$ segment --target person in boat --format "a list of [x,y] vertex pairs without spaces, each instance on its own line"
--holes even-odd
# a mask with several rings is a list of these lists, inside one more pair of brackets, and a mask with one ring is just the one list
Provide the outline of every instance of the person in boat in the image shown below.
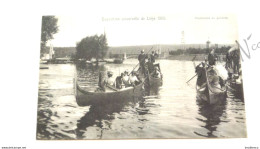
[[227,51],[226,56],[225,60],[226,58],[226,68],[232,68],[232,60],[231,56]]
[[196,74],[197,72],[197,85],[202,88],[202,87],[206,86],[206,75],[204,67],[205,67],[204,63],[199,64],[201,65],[196,66],[195,71]]
[[117,89],[121,89],[125,87],[124,83],[123,82],[124,73],[120,73],[122,74],[116,78],[116,87]]
[[145,73],[145,60],[147,56],[144,54],[144,49],[143,51],[142,49],[141,54],[139,54],[138,59],[139,63],[142,73]]
[[229,70],[231,67],[232,69],[232,58],[229,52],[227,52],[226,55],[226,63],[225,67],[228,71],[228,79],[231,79],[232,78],[232,74]]
[[107,74],[108,78],[106,80],[106,86],[108,86],[113,87],[115,84],[113,77],[112,79],[113,73],[112,71],[108,71]]
[[153,50],[152,53],[150,56],[151,62],[154,63],[155,63],[155,59],[157,55],[156,54]]
[[148,58],[148,60],[145,64],[146,72],[148,71],[148,73],[153,73],[154,71],[154,66],[151,58]]
[[233,52],[232,61],[233,61],[233,65],[234,73],[237,73],[238,75],[239,71],[239,65],[240,59],[239,54],[239,50],[237,50]]
[[126,87],[132,86],[131,85],[129,78],[129,72],[127,69],[124,73],[123,79],[122,79],[125,86]]
[[138,85],[141,81],[137,76],[137,73],[133,71],[130,76],[129,79],[132,86]]
[[215,87],[220,88],[221,88],[220,82],[220,78],[217,74],[215,70],[212,68],[209,70],[208,71],[208,78],[209,84]]
[[213,50],[208,54],[208,62],[210,66],[212,66],[216,64],[217,57],[216,57],[215,53],[215,49],[211,49]]

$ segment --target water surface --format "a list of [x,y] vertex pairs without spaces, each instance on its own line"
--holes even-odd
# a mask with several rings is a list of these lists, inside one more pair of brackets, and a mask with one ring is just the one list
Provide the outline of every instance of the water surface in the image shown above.
[[[79,83],[84,89],[94,91],[97,86],[98,75],[98,71],[105,67],[97,67],[85,66],[76,68],[74,64],[50,64],[48,69],[44,69],[40,70],[37,129],[37,139],[117,139],[150,138],[235,138],[246,137],[245,111],[244,104],[240,99],[235,99],[231,96],[223,103],[216,106],[211,106],[201,103],[196,100],[196,92],[195,87],[196,79],[194,79],[188,84],[185,82],[195,75],[193,63],[190,61],[159,60],[164,79],[162,87],[155,91],[151,91],[151,96],[135,100],[131,102],[115,103],[104,106],[91,106],[81,107],[77,105],[74,95],[73,82],[74,75],[77,74]],[[118,75],[126,69],[130,70],[137,64],[137,60],[130,59],[125,61],[123,65],[113,64],[107,64],[104,69],[112,70],[115,76]]]

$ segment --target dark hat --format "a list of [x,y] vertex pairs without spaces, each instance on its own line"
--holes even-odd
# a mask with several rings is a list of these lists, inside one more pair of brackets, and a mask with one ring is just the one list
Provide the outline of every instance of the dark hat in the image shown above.
[[112,71],[108,71],[107,74],[109,75],[113,75],[113,72]]

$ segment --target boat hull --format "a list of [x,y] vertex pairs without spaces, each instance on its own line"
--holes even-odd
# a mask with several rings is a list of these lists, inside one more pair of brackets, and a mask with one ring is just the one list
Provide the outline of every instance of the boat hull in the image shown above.
[[163,83],[162,78],[158,78],[152,77],[150,74],[149,76],[149,83],[150,87],[159,87],[163,85]]
[[235,98],[241,99],[244,100],[243,88],[243,84],[241,83],[234,83],[230,82],[232,83],[228,83],[227,88],[229,92],[233,94]]
[[207,86],[202,87],[197,85],[196,84],[197,98],[197,99],[203,101],[208,102],[209,97],[209,93],[207,87]]
[[205,101],[210,104],[215,104],[220,103],[226,99],[227,95],[227,91],[226,86],[220,87],[212,85],[209,81],[209,77],[207,68],[204,68],[205,72],[206,81],[204,86],[202,87],[201,87],[197,85],[199,83],[196,83],[197,97],[202,100]]
[[112,92],[89,92],[82,89],[77,83],[77,81],[75,81],[75,91],[76,101],[79,106],[99,105],[104,105],[114,103],[116,103],[129,100],[133,100],[133,98],[137,97],[141,97],[143,92],[143,83],[140,84],[134,87],[131,87]]

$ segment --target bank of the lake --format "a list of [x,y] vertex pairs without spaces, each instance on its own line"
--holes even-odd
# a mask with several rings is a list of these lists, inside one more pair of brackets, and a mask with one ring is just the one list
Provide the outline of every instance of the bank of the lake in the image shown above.
[[[185,54],[181,55],[170,55],[167,57],[162,59],[173,60],[188,61],[194,60],[198,61],[204,61],[207,56],[208,55],[200,54],[193,54],[187,55],[189,54]],[[218,56],[222,62],[224,59],[224,55],[218,55]],[[194,58],[196,55],[196,58],[194,59]]]

